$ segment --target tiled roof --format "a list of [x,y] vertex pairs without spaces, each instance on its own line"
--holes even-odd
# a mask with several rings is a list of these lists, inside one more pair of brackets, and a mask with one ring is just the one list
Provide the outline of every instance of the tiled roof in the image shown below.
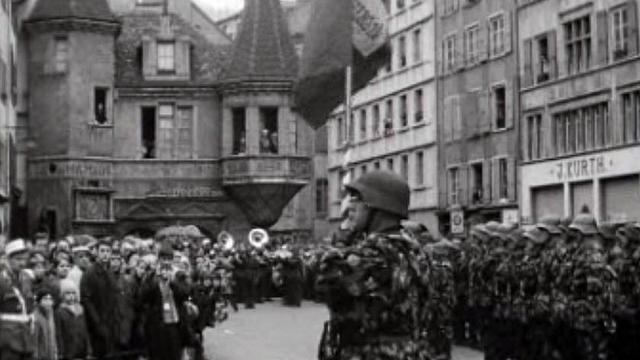
[[36,21],[73,18],[78,19],[87,19],[105,21],[117,21],[109,6],[107,0],[38,0],[28,21]]
[[294,79],[297,74],[298,60],[290,36],[279,0],[246,0],[239,32],[234,42],[234,49],[224,76],[225,82],[259,81],[286,81]]
[[161,14],[143,13],[145,14],[130,14],[124,15],[119,18],[122,24],[122,29],[116,43],[116,86],[127,87],[166,86],[210,86],[216,84],[220,78],[223,67],[227,60],[231,46],[215,45],[211,43],[188,23],[177,15],[170,15],[173,29],[176,37],[189,36],[192,44],[191,61],[191,79],[187,81],[148,81],[143,78],[141,50],[143,36],[156,37],[161,31]]

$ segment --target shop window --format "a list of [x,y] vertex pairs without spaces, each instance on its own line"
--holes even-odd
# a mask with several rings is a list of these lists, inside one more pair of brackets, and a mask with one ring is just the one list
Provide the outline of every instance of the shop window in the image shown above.
[[376,170],[380,170],[380,163],[381,162],[377,161],[375,162],[374,163],[374,169]]
[[394,161],[391,157],[390,159],[387,159],[387,169],[392,172],[394,172]]
[[108,103],[108,88],[102,88],[98,87],[94,89],[94,119],[97,124],[106,124],[108,121],[107,109]]
[[279,149],[278,128],[278,107],[262,107],[260,110],[261,133],[260,131],[260,153],[266,153],[277,154]]
[[156,107],[143,107],[141,111],[141,120],[142,148],[142,152],[141,157],[145,159],[152,159],[156,157]]
[[246,109],[243,107],[237,107],[232,109],[233,135],[233,145],[232,154],[237,155],[246,153]]

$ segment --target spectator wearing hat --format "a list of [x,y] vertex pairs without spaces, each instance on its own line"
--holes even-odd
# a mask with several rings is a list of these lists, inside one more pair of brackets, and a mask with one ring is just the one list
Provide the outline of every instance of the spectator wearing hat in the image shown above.
[[113,272],[109,271],[112,249],[112,245],[109,239],[102,239],[99,243],[97,249],[97,261],[86,271],[82,277],[80,289],[81,301],[87,316],[87,324],[94,356],[98,358],[103,358],[117,351],[117,333],[119,321],[117,308],[119,292],[118,285]]
[[36,291],[36,299],[37,305],[34,314],[34,339],[35,343],[34,356],[34,360],[57,360],[58,356],[57,339],[54,312],[54,306],[57,300],[57,293],[56,289],[50,286],[44,286]]
[[183,348],[187,345],[185,341],[188,335],[186,331],[186,312],[182,304],[188,300],[188,293],[173,281],[173,270],[172,266],[173,250],[169,243],[163,243],[159,253],[159,260],[155,276],[149,277],[142,286],[141,295],[141,303],[145,310],[144,319],[144,330],[147,348],[147,354],[151,360],[180,360]]
[[63,360],[86,359],[90,353],[90,341],[88,333],[84,311],[80,303],[79,290],[78,286],[71,279],[65,279],[60,283],[61,291],[61,305],[56,309],[55,313],[59,359]]
[[0,359],[18,360],[31,358],[33,351],[33,338],[31,334],[29,314],[31,310],[28,305],[24,290],[19,278],[21,271],[26,268],[29,256],[28,249],[24,240],[18,239],[7,243],[4,250],[7,258],[7,264],[0,267]]

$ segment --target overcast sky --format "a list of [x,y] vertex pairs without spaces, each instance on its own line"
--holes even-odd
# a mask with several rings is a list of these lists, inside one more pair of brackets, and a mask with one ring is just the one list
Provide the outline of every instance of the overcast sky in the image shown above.
[[215,20],[226,16],[234,13],[242,9],[244,4],[244,0],[196,0],[196,2],[209,12],[214,19]]

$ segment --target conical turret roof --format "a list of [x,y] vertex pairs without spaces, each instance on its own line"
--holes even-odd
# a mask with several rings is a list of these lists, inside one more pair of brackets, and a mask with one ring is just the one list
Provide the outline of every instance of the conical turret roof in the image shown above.
[[253,82],[292,81],[297,74],[298,61],[279,0],[246,0],[239,32],[234,42],[233,52],[226,70],[224,78],[227,83]]
[[113,22],[117,22],[116,18],[109,7],[107,0],[38,0],[29,19],[30,22],[66,19],[81,19],[102,21]]

